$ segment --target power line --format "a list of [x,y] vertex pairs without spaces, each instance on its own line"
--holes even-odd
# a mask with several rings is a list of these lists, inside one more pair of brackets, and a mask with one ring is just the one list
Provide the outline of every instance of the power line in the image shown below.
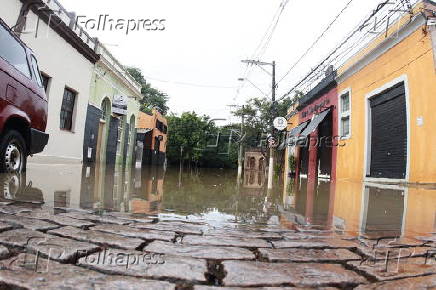
[[279,102],[291,94],[297,88],[310,77],[314,73],[321,67],[337,52],[352,38],[359,32],[368,25],[369,21],[387,5],[390,4],[390,0],[386,0],[378,5],[376,9],[372,11],[372,12],[369,17],[366,18],[361,25],[360,25],[345,38],[336,48],[313,69],[299,82],[288,91],[288,92],[278,99]]
[[145,76],[144,77],[147,81],[148,79],[159,82],[167,83],[184,86],[198,87],[202,88],[206,88],[225,89],[234,89],[238,87],[226,86],[218,86],[214,85],[200,84],[185,82],[173,81],[157,79],[158,78],[152,78]]
[[324,36],[327,32],[329,30],[351,4],[354,0],[350,0],[340,12],[326,28],[317,38],[312,44],[303,54],[291,67],[285,74],[278,82],[278,84],[285,79],[294,68],[304,59],[315,46]]
[[[279,23],[281,17],[286,7],[290,0],[282,0],[269,25],[264,35],[253,53],[249,59],[257,59],[261,58],[266,51],[268,47],[274,33]],[[246,81],[249,77],[253,69],[253,68],[247,65],[243,75],[244,81],[239,85],[237,89],[237,93],[234,99],[235,101],[238,96],[241,89],[246,85]]]
[[280,21],[282,15],[286,7],[290,0],[285,0],[281,3],[280,8],[280,12],[275,23],[267,40],[263,47],[259,56],[258,57],[259,59],[262,58],[268,48],[277,27]]

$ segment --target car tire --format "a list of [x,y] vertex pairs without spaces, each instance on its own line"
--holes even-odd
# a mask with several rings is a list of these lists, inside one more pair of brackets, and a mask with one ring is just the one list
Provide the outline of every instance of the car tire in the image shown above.
[[23,137],[18,131],[14,130],[9,130],[1,137],[0,146],[0,172],[5,173],[21,173],[26,168],[27,156],[27,152],[25,142]]

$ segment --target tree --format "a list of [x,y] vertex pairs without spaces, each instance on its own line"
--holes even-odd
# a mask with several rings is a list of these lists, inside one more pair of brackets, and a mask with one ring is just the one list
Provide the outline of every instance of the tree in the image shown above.
[[[180,156],[184,160],[194,161],[199,161],[203,153],[200,149],[206,147],[207,138],[207,134],[211,131],[213,124],[209,122],[209,117],[205,116],[200,117],[194,112],[185,112],[179,117],[173,114],[167,117],[168,123],[168,135],[169,137],[167,149],[167,156],[170,162],[176,162],[180,161]],[[180,150],[183,146],[183,154],[181,155]]]
[[[211,120],[209,116],[200,116],[193,112],[186,112],[179,116],[172,114],[167,117],[168,123],[168,136],[167,156],[170,163],[176,163],[180,162],[180,158],[185,161],[200,167],[213,167],[224,168],[235,167],[237,159],[237,144],[231,142],[230,149],[228,146],[230,128],[218,128]],[[225,133],[219,138],[218,147],[209,147],[206,145],[215,143],[220,131]],[[183,146],[183,154],[180,153]]]
[[146,80],[139,68],[129,67],[125,70],[127,70],[132,77],[141,85],[141,93],[143,97],[140,101],[141,106],[140,108],[141,112],[150,113],[154,107],[155,108],[164,115],[168,112],[169,108],[167,105],[168,99],[169,101],[168,95],[152,87]]
[[[244,114],[245,122],[244,131],[246,134],[246,141],[245,143],[246,147],[254,147],[259,146],[261,140],[265,138],[265,134],[270,134],[273,121],[274,118],[278,116],[282,117],[286,116],[291,105],[300,99],[303,94],[297,91],[293,98],[288,97],[280,101],[275,103],[275,109],[273,113],[272,100],[266,97],[260,98],[252,98],[248,100],[244,106],[233,112],[232,112],[234,116],[240,117]],[[277,156],[277,160],[281,160],[283,157],[283,152],[276,152]],[[281,161],[276,163],[281,166]],[[282,170],[279,167],[277,171]]]

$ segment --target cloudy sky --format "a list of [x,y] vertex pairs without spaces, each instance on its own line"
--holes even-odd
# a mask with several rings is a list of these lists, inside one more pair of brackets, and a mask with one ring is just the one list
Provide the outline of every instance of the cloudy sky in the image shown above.
[[[90,34],[99,38],[123,64],[140,68],[150,83],[170,96],[170,107],[172,112],[177,113],[193,110],[201,114],[207,114],[214,118],[228,118],[230,109],[228,105],[241,104],[250,97],[262,96],[260,92],[247,83],[237,92],[241,83],[237,80],[246,74],[246,66],[239,61],[253,56],[269,62],[273,60],[277,61],[277,78],[280,79],[290,67],[308,48],[350,0],[311,0],[289,0],[282,13],[276,29],[268,44],[257,49],[280,6],[286,0],[107,0],[60,0],[67,10],[73,11],[87,19],[98,18],[100,14],[107,14],[114,19],[165,19],[165,31],[135,31],[127,34],[123,31],[103,31],[89,30]],[[288,90],[338,44],[381,0],[354,0],[317,46],[304,59],[279,85],[277,95],[281,96]],[[269,95],[271,79],[267,74],[258,68],[250,69],[249,79],[263,91]]]

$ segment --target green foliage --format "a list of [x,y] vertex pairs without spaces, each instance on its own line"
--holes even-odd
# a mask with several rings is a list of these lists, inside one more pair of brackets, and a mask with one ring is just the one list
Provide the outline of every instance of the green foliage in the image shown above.
[[[208,148],[207,144],[214,144],[217,136],[221,129],[215,126],[214,122],[210,122],[210,117],[206,116],[199,116],[194,112],[186,112],[179,116],[172,114],[167,117],[169,130],[168,133],[169,139],[167,149],[167,156],[170,163],[179,163],[181,158],[185,161],[191,162],[201,167],[217,167],[221,168],[234,167],[236,163],[238,151],[236,144],[232,143],[230,150],[230,155],[226,154],[219,154],[228,152],[228,138],[221,137],[218,148]],[[181,155],[181,147],[183,147],[183,152]]]
[[141,93],[144,97],[140,102],[141,105],[140,110],[146,113],[151,113],[152,109],[155,108],[164,115],[168,112],[169,108],[167,105],[169,99],[167,95],[152,87],[145,79],[140,69],[134,67],[130,67],[126,69],[132,77],[141,85]]

